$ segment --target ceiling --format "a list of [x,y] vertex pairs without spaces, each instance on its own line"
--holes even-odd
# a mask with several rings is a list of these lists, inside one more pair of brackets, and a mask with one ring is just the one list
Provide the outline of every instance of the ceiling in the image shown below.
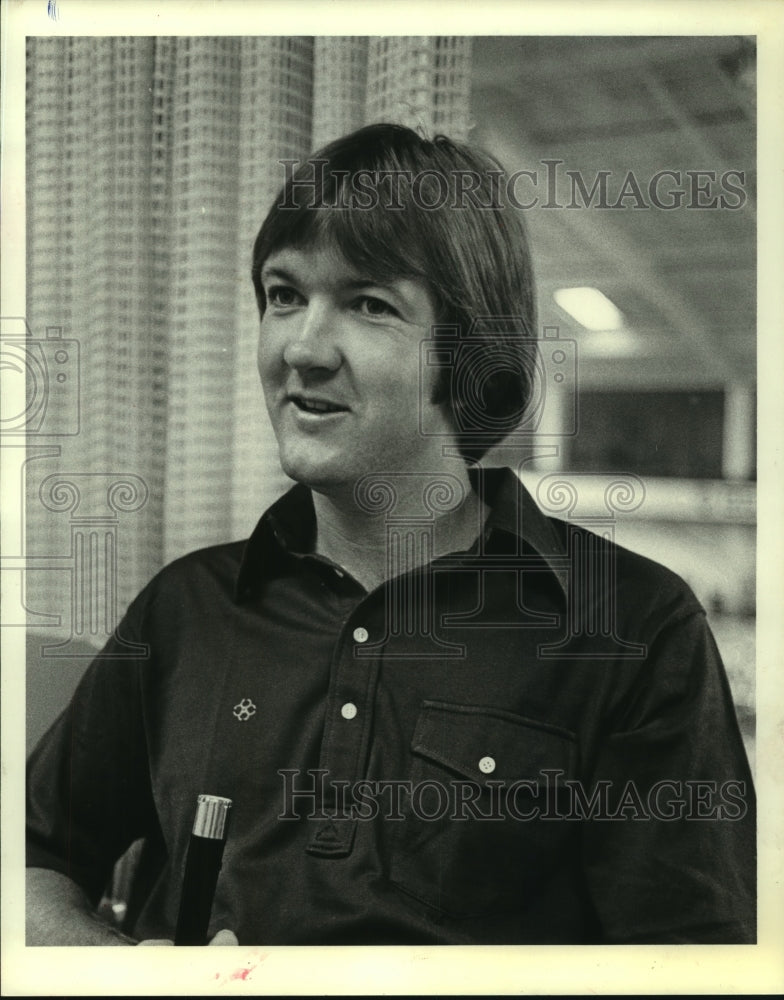
[[[753,40],[736,36],[705,37],[477,37],[473,43],[472,140],[495,154],[508,171],[530,170],[537,178],[521,175],[514,191],[521,203],[539,202],[524,212],[533,248],[539,293],[540,325],[555,325],[577,341],[581,386],[612,385],[691,387],[755,381],[756,250],[755,65]],[[624,314],[623,330],[590,334],[556,305],[552,293],[560,287],[598,287]],[[604,175],[607,207],[599,207],[600,188],[590,197],[591,186]],[[555,196],[548,199],[548,175],[556,178]]]

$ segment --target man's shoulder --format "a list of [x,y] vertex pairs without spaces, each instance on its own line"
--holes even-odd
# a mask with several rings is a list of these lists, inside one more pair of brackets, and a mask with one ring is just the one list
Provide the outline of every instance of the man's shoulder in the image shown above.
[[564,542],[566,555],[572,564],[573,579],[577,580],[588,571],[594,581],[604,580],[614,596],[617,609],[639,619],[651,616],[658,618],[678,618],[705,611],[688,582],[676,572],[660,562],[630,549],[612,539],[600,535],[590,528],[550,518]]
[[205,596],[222,592],[229,596],[234,594],[247,540],[239,540],[209,546],[193,550],[170,561],[157,572],[142,593],[150,598],[161,598],[178,597],[184,599],[197,592]]
[[211,568],[217,568],[225,565],[231,567],[238,566],[241,562],[248,539],[241,539],[207,546],[192,550],[169,561],[161,570],[161,574],[174,574],[192,571],[200,567]]
[[219,574],[226,573],[237,575],[248,540],[244,538],[231,542],[221,542],[216,545],[207,545],[199,549],[194,549],[168,562],[157,574],[165,580],[176,579],[183,576],[190,577],[195,573]]
[[613,602],[612,613],[618,612],[632,627],[643,627],[646,622],[655,628],[657,623],[705,611],[688,583],[676,572],[656,560],[634,551],[615,541],[613,525],[605,521],[602,528],[596,529],[596,521],[583,523],[576,519],[565,519],[545,512],[539,499],[535,499],[521,477],[507,468],[482,470],[485,487],[489,484],[495,504],[493,514],[500,526],[519,534],[550,566],[570,601],[587,601],[605,603],[609,596]]

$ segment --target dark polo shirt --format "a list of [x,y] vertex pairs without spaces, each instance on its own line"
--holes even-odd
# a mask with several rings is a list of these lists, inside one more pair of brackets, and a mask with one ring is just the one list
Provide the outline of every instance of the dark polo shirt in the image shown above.
[[[117,859],[133,840],[145,838],[125,928],[137,937],[173,937],[184,859],[198,793],[229,796],[235,805],[210,927],[234,929],[241,944],[305,944],[745,942],[755,937],[754,791],[724,671],[702,608],[685,583],[667,569],[570,524],[543,516],[512,472],[489,469],[478,484],[492,510],[485,532],[470,551],[450,554],[368,592],[337,566],[311,554],[316,528],[310,492],[297,485],[265,514],[248,542],[207,548],[178,560],[161,571],[132,604],[115,637],[87,671],[70,705],[35,750],[29,762],[28,864],[63,871],[98,900]],[[390,526],[391,549],[427,538],[426,522]]]

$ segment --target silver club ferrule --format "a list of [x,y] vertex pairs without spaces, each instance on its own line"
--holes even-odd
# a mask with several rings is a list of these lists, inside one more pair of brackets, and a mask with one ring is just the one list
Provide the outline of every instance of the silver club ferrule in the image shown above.
[[214,840],[223,840],[229,811],[232,805],[231,799],[211,795],[199,794],[197,802],[197,808],[192,831],[193,835]]

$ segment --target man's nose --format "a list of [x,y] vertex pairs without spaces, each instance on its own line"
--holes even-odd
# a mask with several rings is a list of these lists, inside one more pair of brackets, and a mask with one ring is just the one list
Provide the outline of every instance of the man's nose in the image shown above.
[[341,358],[335,336],[336,330],[336,317],[329,305],[311,301],[301,315],[301,322],[284,349],[283,357],[287,365],[294,369],[303,370],[322,368],[335,371],[340,365]]

